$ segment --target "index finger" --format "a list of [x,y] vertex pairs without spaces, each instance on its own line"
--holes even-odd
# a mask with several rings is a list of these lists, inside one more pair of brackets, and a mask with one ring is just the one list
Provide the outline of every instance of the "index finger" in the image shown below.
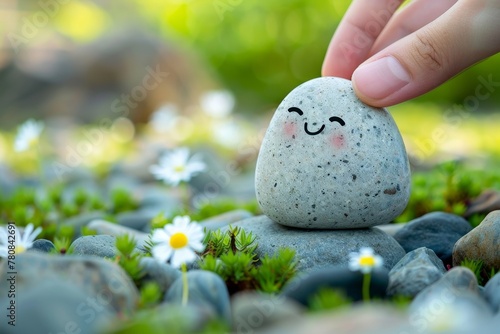
[[322,73],[323,76],[334,76],[351,79],[352,74],[357,67],[368,58],[371,49],[375,41],[389,21],[394,13],[404,0],[354,0],[347,11],[339,25],[331,41],[323,64]]

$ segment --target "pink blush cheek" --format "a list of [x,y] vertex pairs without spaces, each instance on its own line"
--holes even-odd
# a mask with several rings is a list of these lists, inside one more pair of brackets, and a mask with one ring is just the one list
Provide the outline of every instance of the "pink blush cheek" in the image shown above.
[[335,134],[330,137],[330,143],[333,148],[338,150],[346,148],[347,144],[345,136],[342,134]]
[[293,138],[296,134],[296,124],[294,123],[285,122],[284,125],[284,132],[285,136],[289,138]]

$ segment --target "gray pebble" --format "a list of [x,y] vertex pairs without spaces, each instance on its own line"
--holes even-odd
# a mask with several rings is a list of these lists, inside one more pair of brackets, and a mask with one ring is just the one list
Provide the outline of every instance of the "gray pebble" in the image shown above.
[[388,295],[400,295],[414,297],[421,291],[428,286],[441,278],[445,274],[446,270],[442,262],[431,249],[422,247],[408,253],[396,264],[389,274],[389,278]]
[[451,265],[452,261],[452,255],[453,247],[456,241],[471,230],[470,224],[463,218],[453,214],[442,212],[431,212],[413,220],[404,225],[394,236],[407,253],[421,247],[432,249],[445,265]]
[[[102,301],[102,304],[106,304],[117,313],[128,313],[135,310],[139,297],[138,290],[129,277],[118,264],[110,261],[93,256],[79,256],[75,255],[67,256],[51,255],[34,252],[27,252],[16,255],[16,269],[17,273],[16,290],[22,292],[37,286],[42,282],[56,280],[64,280],[77,286],[87,297]],[[0,269],[0,291],[8,291],[7,272]]]
[[492,269],[496,270],[500,269],[500,210],[490,212],[479,225],[463,236],[455,243],[453,250],[453,265],[459,265],[464,259],[473,260],[480,260],[483,264],[483,270],[489,273]]
[[77,255],[92,255],[111,259],[115,257],[117,253],[116,245],[116,239],[114,236],[106,235],[94,235],[90,236],[84,236],[77,239],[71,244],[70,248],[73,248],[73,253]]
[[[100,299],[81,290],[79,286],[70,281],[59,278],[55,278],[48,280],[40,280],[35,284],[23,288],[15,299],[16,303],[15,328],[8,324],[9,318],[4,316],[0,324],[0,332],[5,334],[30,333],[68,333],[91,334],[97,333],[100,326],[108,322],[117,314],[104,299]],[[9,303],[9,299],[3,297],[0,301],[1,310],[7,310]]]
[[277,223],[289,226],[310,229],[338,229],[370,227],[391,222],[405,209],[410,193],[410,171],[407,155],[402,138],[394,121],[387,110],[368,106],[356,97],[350,81],[333,77],[324,77],[311,80],[297,87],[284,99],[277,109],[264,138],[257,161],[255,180],[257,198],[263,212]]

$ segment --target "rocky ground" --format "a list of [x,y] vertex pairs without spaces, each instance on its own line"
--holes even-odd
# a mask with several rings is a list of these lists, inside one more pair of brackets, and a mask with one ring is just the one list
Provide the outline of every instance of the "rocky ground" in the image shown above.
[[[0,272],[1,308],[7,310],[12,300],[6,291],[15,290],[15,328],[4,319],[0,324],[1,333],[130,333],[140,331],[146,333],[229,332],[234,333],[465,333],[495,333],[500,323],[500,275],[493,275],[484,285],[470,269],[459,265],[463,259],[481,259],[488,274],[500,267],[499,246],[500,211],[491,212],[475,229],[462,217],[445,212],[433,212],[406,223],[351,230],[307,230],[279,225],[263,215],[254,216],[251,212],[240,209],[205,219],[199,223],[209,230],[227,230],[228,225],[237,226],[255,235],[259,258],[276,253],[279,248],[286,247],[294,249],[298,273],[278,294],[265,294],[249,291],[230,294],[224,280],[213,272],[191,268],[187,275],[189,283],[189,304],[181,307],[182,280],[180,271],[165,263],[159,263],[144,251],[152,219],[160,211],[171,213],[179,203],[175,193],[159,185],[143,184],[132,177],[121,179],[117,176],[113,182],[130,185],[139,204],[136,209],[117,214],[115,223],[107,221],[109,214],[104,211],[88,211],[64,220],[60,225],[77,227],[76,232],[85,226],[95,231],[96,235],[75,236],[71,254],[54,254],[54,243],[38,238],[31,249],[15,257],[15,279],[8,268],[6,259],[2,259]],[[363,274],[348,269],[349,253],[367,245],[384,259],[384,266],[373,271],[370,288],[371,302],[363,302],[361,294]],[[144,255],[140,263],[144,274],[137,282],[117,262],[116,236],[130,234],[137,240],[137,251]],[[313,312],[312,297],[325,287],[341,291],[351,302],[332,309]],[[142,306],[140,288],[146,282],[156,282],[161,290],[161,299],[152,307]],[[84,184],[87,189],[101,190],[93,178],[84,177],[74,183]],[[65,196],[71,197],[73,187],[69,184]],[[239,188],[242,198],[250,190]],[[220,322],[218,327],[210,327],[216,319]],[[405,299],[403,307],[395,301]]]

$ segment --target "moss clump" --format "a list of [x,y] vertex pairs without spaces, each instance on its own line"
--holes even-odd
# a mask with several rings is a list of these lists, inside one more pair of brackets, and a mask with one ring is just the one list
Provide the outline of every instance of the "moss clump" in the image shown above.
[[255,237],[250,233],[246,233],[242,228],[230,228],[223,233],[219,230],[214,232],[210,231],[206,234],[205,241],[207,247],[199,264],[202,269],[214,272],[223,278],[228,288],[230,294],[245,290],[257,290],[269,293],[279,293],[284,286],[296,273],[296,269],[295,254],[293,250],[285,248],[280,249],[272,256],[267,255],[260,259],[256,252],[257,246],[255,243]]

